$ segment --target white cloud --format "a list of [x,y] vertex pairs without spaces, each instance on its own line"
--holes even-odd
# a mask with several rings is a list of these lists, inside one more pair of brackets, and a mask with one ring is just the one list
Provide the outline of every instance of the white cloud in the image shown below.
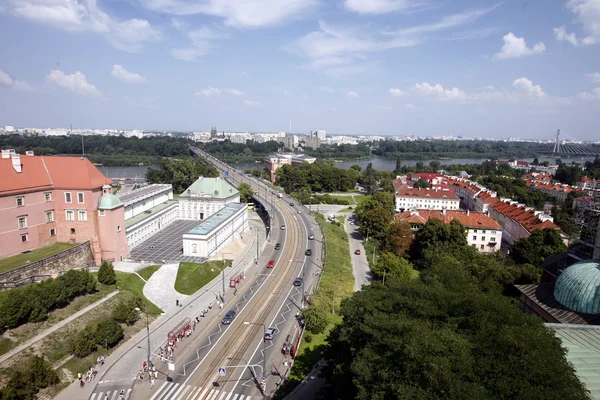
[[520,92],[533,97],[541,97],[546,96],[542,89],[539,85],[533,85],[532,81],[524,77],[522,77],[513,81],[513,86]]
[[349,91],[348,93],[347,91],[346,97],[351,98],[357,98],[359,97],[358,93],[357,93],[353,91]]
[[408,93],[397,88],[390,88],[388,90],[391,95],[395,97],[401,97],[407,95]]
[[194,93],[196,95],[201,95],[205,97],[218,96],[222,94],[228,94],[236,96],[243,96],[246,94],[245,93],[236,89],[228,88],[221,89],[219,88],[208,87],[207,89],[204,89],[198,92]]
[[91,31],[103,35],[112,45],[121,50],[135,52],[141,50],[143,43],[160,40],[160,32],[150,26],[149,21],[138,19],[132,19],[124,21],[115,21],[98,7],[96,0],[6,0],[7,4],[6,9],[13,15],[67,31]]
[[593,101],[600,100],[600,87],[596,87],[598,88],[594,88],[591,92],[582,92],[578,94],[578,97],[584,100],[589,101]]
[[182,48],[176,48],[171,50],[171,55],[178,59],[186,61],[193,61],[207,54],[215,47],[214,42],[220,39],[228,38],[228,35],[222,32],[203,26],[187,32],[187,35],[190,41],[189,46]]
[[324,86],[317,88],[321,91],[329,93],[333,93],[334,91],[334,89],[328,86]]
[[417,110],[417,107],[412,104],[408,103],[406,105],[405,103],[405,108],[409,110],[413,111]]
[[0,88],[3,87],[19,91],[31,91],[33,90],[29,83],[25,81],[17,80],[11,77],[11,76],[0,70]]
[[600,0],[567,0],[566,7],[576,16],[575,20],[582,25],[582,29],[585,35],[581,38],[577,38],[576,33],[567,33],[565,26],[553,29],[557,40],[566,40],[575,46],[582,45],[591,45],[600,43]]
[[245,100],[244,103],[245,105],[253,107],[260,106],[260,103],[257,101],[249,100]]
[[493,59],[502,60],[512,58],[517,58],[525,56],[544,53],[545,49],[545,45],[541,42],[535,44],[532,48],[528,48],[525,40],[522,36],[521,38],[515,36],[511,31],[503,37],[504,44],[500,52],[494,55]]
[[186,15],[203,14],[223,18],[226,25],[242,28],[255,28],[279,24],[286,20],[297,16],[318,4],[318,0],[139,0],[143,5],[152,10],[175,15]]
[[451,89],[444,89],[440,84],[432,85],[426,82],[414,84],[413,92],[424,97],[432,98],[437,99],[443,101],[463,101],[467,98],[465,92],[455,87]]
[[382,14],[390,12],[403,12],[416,11],[427,6],[426,2],[422,2],[411,0],[345,0],[344,5],[347,10],[363,14]]
[[73,74],[67,75],[59,70],[52,70],[47,77],[48,81],[53,84],[70,90],[82,96],[101,96],[102,94],[94,85],[88,82],[86,77],[82,72],[78,71]]
[[142,83],[147,81],[146,78],[139,74],[127,71],[122,65],[114,64],[112,70],[112,75],[118,79],[126,82],[133,83]]
[[588,73],[584,75],[593,83],[600,83],[600,72],[595,72],[593,73]]

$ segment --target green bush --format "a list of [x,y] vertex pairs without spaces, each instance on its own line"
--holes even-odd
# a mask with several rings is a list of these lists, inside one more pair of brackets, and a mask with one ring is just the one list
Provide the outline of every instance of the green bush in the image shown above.
[[119,302],[113,310],[111,314],[111,318],[120,323],[124,323],[128,325],[134,324],[139,318],[139,312],[135,308],[140,306],[142,302],[140,298],[136,296],[131,300],[123,300]]
[[327,313],[323,310],[317,307],[313,306],[308,308],[303,311],[303,316],[305,320],[305,326],[308,331],[316,335],[322,333],[326,328],[329,322],[328,323]]
[[107,346],[112,347],[118,343],[124,336],[123,329],[119,323],[113,319],[107,317],[99,322],[96,328],[95,335],[96,343],[101,346]]
[[27,363],[26,367],[22,370],[13,371],[10,375],[6,387],[0,390],[0,399],[21,400],[34,400],[39,389],[54,385],[60,382],[58,375],[52,368],[50,364],[45,361],[42,357],[34,356]]
[[105,261],[103,261],[98,272],[98,281],[103,284],[108,285],[113,285],[116,281],[116,275],[112,263]]
[[92,325],[88,325],[80,332],[75,336],[72,342],[72,351],[75,356],[79,358],[83,358],[97,350],[96,332]]
[[304,336],[304,341],[307,343],[311,343],[313,338],[309,333],[306,333]]

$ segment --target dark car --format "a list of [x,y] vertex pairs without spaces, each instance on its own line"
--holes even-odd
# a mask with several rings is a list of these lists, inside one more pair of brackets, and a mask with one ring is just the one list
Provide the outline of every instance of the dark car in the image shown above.
[[231,324],[231,323],[234,319],[236,315],[236,312],[233,310],[229,310],[225,315],[223,319],[222,320],[222,324],[226,325]]
[[302,286],[303,282],[303,278],[299,277],[295,279],[293,285],[296,286]]
[[281,245],[280,243],[276,243],[275,248],[274,246],[275,250],[279,250],[281,249]]
[[289,203],[290,206],[294,206],[294,203]]
[[312,251],[311,249],[307,249],[305,252],[306,257],[307,256],[311,256],[312,255]]

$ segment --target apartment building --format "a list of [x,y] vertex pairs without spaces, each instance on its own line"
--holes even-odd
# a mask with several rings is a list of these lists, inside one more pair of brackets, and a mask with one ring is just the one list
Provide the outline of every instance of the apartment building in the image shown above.
[[395,199],[395,211],[398,213],[406,210],[417,209],[442,210],[442,209],[451,210],[459,210],[460,200],[451,190],[434,188],[430,189],[415,188],[405,183],[406,181],[401,178],[393,180],[393,184]]

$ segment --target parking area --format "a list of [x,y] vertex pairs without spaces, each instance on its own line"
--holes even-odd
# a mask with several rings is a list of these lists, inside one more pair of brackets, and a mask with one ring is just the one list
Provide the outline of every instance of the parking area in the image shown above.
[[165,227],[145,241],[141,243],[131,250],[130,258],[137,261],[152,261],[158,263],[163,263],[163,259],[167,263],[171,263],[183,261],[186,262],[202,262],[206,258],[198,257],[183,256],[183,242],[182,235],[198,225],[201,221],[178,220]]

